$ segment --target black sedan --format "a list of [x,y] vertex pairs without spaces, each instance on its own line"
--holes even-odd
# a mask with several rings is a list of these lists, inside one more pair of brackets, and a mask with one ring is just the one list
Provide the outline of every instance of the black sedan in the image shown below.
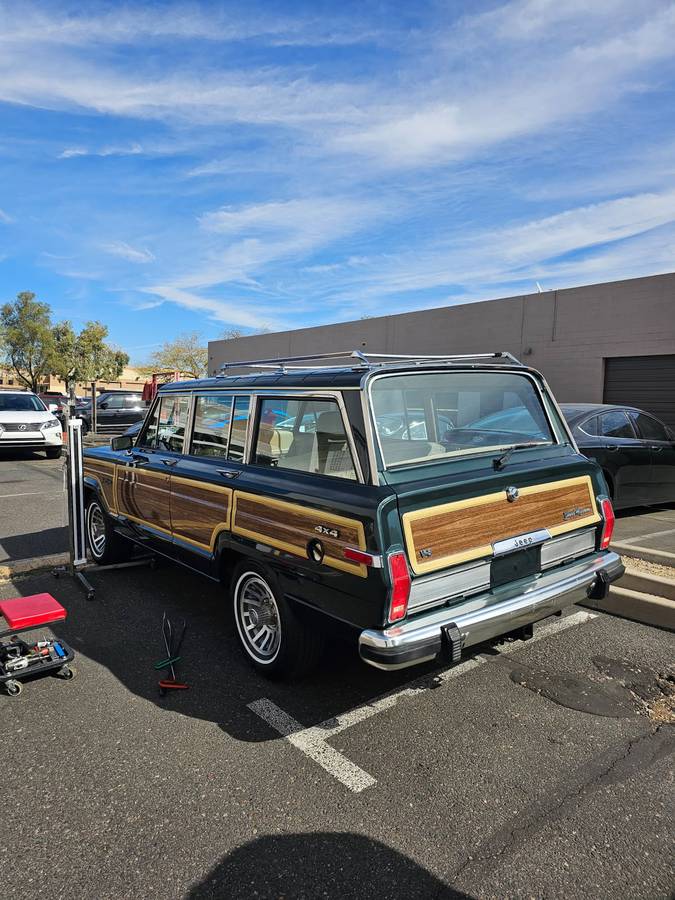
[[562,404],[562,410],[581,452],[597,461],[603,469],[615,508],[622,508],[675,502],[675,432],[648,412],[631,407],[596,404]]

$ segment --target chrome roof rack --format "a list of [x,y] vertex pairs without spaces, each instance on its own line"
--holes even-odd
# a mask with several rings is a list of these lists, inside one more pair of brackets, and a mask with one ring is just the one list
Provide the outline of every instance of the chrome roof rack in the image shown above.
[[523,365],[518,359],[507,351],[499,351],[491,353],[451,355],[422,355],[367,353],[357,350],[251,360],[226,362],[219,368],[221,373],[231,369],[240,368],[272,369],[282,372],[298,370],[311,370],[331,368],[344,368],[344,365],[297,366],[292,364],[315,361],[338,360],[353,360],[352,368],[368,368],[393,364],[398,361],[419,365],[428,362],[456,362],[502,360],[515,365]]

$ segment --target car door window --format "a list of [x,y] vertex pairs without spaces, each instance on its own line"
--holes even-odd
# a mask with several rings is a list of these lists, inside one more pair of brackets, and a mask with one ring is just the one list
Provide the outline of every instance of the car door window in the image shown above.
[[664,425],[650,416],[643,413],[631,413],[631,417],[638,430],[639,435],[646,440],[650,440],[668,442],[669,438],[667,431]]
[[161,400],[156,441],[157,449],[175,452],[182,452],[187,423],[189,404],[189,396],[182,396],[166,395]]
[[300,399],[280,398],[270,398],[260,401],[255,459],[256,464],[311,473],[356,480],[355,469],[341,414],[337,403],[332,400],[305,398]]
[[250,396],[240,396],[235,398],[232,420],[229,447],[227,453],[228,459],[236,461],[244,461],[246,443],[246,436],[248,425],[250,405]]
[[613,438],[634,438],[635,436],[631,425],[625,412],[620,410],[616,410],[603,414],[600,418],[600,432],[603,436]]
[[195,415],[191,447],[192,455],[212,457],[226,457],[229,439],[229,433],[232,417],[233,398],[229,396],[223,396],[206,395],[196,397]]
[[136,410],[142,408],[142,401],[140,395],[129,395],[124,397],[124,408],[128,410]]
[[101,401],[101,404],[105,404],[106,410],[119,410],[124,408],[125,404],[125,397],[117,395],[113,395],[108,397]]
[[137,446],[163,451],[182,452],[189,408],[189,396],[166,395],[160,398],[147,420]]

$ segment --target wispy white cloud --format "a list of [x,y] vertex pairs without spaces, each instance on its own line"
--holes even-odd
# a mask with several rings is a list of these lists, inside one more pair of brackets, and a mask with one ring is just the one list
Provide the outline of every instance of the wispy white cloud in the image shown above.
[[134,263],[148,263],[154,261],[155,257],[149,250],[142,248],[136,248],[125,242],[121,241],[116,241],[104,244],[100,246],[106,253],[117,256]]
[[64,159],[87,156],[96,156],[100,157],[138,155],[144,152],[141,144],[133,144],[129,146],[106,146],[99,149],[90,149],[82,147],[72,147],[66,148],[59,154],[58,158]]
[[0,209],[0,222],[6,224],[10,224],[15,220],[8,214],[4,210]]

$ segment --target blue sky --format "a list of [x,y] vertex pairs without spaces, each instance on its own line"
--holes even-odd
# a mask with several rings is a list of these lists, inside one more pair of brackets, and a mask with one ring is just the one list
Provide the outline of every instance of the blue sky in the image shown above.
[[338,2],[76,4],[0,2],[0,300],[30,289],[52,305],[56,318],[99,319],[109,325],[112,339],[139,362],[177,332],[195,330],[212,339],[228,328],[277,330],[534,291],[621,278],[675,270],[675,3],[652,0],[513,0],[508,2]]

